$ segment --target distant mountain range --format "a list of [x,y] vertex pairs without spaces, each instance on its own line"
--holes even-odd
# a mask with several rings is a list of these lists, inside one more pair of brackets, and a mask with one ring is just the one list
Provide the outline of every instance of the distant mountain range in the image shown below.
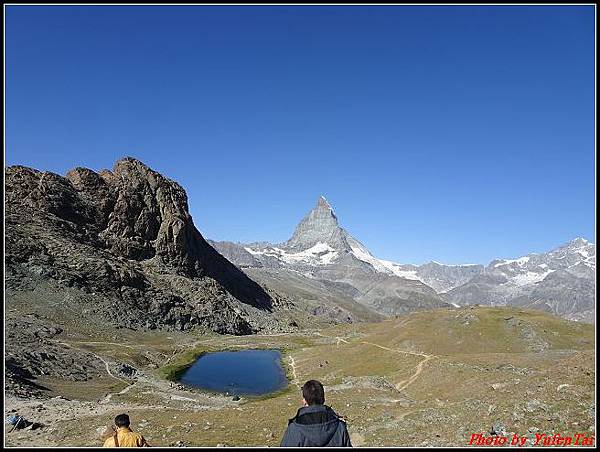
[[422,265],[402,264],[374,257],[365,246],[341,227],[332,207],[324,197],[320,197],[315,207],[300,222],[289,240],[280,244],[260,242],[246,244],[208,241],[225,257],[267,284],[275,278],[280,280],[292,271],[312,280],[317,280],[375,311],[387,315],[451,305],[458,306],[469,304],[496,305],[512,305],[545,310],[574,320],[593,321],[595,317],[595,245],[580,237],[554,250],[539,254],[534,253],[515,259],[496,259],[488,265],[449,265],[433,262]]
[[575,320],[593,321],[595,317],[595,284],[596,256],[595,245],[582,238],[576,238],[568,243],[548,252],[539,254],[534,253],[515,259],[502,259],[494,260],[477,275],[465,283],[451,289],[445,295],[445,299],[460,305],[468,304],[513,305],[541,309]]
[[119,160],[111,171],[96,172],[78,167],[63,176],[20,166],[5,168],[6,278],[7,303],[21,296],[32,300],[44,286],[42,299],[50,294],[70,299],[93,318],[131,328],[172,328],[184,330],[198,327],[223,333],[246,334],[258,331],[280,331],[320,322],[333,323],[380,319],[386,316],[465,304],[512,305],[545,310],[574,320],[593,321],[595,314],[595,245],[580,238],[549,252],[508,260],[494,260],[488,265],[448,265],[432,262],[420,266],[378,259],[358,240],[341,226],[333,209],[324,197],[319,198],[315,207],[301,220],[290,239],[281,244],[217,242],[203,239],[189,214],[186,194],[182,187],[133,158]]

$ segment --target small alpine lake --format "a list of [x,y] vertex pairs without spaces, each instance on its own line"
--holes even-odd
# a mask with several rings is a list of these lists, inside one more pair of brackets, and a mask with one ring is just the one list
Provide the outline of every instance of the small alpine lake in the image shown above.
[[180,382],[187,385],[215,392],[226,393],[230,395],[262,395],[274,392],[285,388],[288,382],[284,370],[281,365],[281,353],[276,350],[251,350],[213,352],[204,354],[197,359],[182,375]]

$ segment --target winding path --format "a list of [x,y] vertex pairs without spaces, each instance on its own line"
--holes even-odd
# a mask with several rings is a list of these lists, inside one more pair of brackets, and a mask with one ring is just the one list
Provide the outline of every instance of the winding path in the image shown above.
[[[125,347],[133,349],[137,348],[133,346],[120,343],[109,342],[93,341],[72,341],[79,344],[95,344],[114,345],[120,347]],[[140,349],[141,346],[136,347]],[[65,343],[61,343],[61,344],[66,345]]]
[[134,383],[130,383],[129,386],[128,386],[119,392],[107,394],[99,403],[102,404],[110,402],[111,398],[115,395],[121,395],[126,393],[135,385],[135,381]]
[[[172,383],[165,380],[157,379],[143,372],[139,371],[134,381],[126,380],[117,376],[111,372],[110,367],[111,363],[99,355],[89,350],[76,347],[68,343],[56,341],[54,342],[79,351],[91,354],[104,363],[107,374],[113,378],[127,384],[127,386],[119,391],[106,394],[103,399],[98,401],[98,405],[104,405],[110,403],[120,403],[112,401],[113,396],[125,394],[131,390],[135,386],[148,386],[154,390],[157,396],[164,397],[173,400],[185,401],[199,403],[206,403],[206,401],[180,395],[184,394],[188,395],[188,393],[174,388]],[[127,406],[139,408],[146,406],[131,403]],[[222,401],[217,400],[217,406],[221,406]],[[292,370],[296,376],[295,363]],[[163,405],[158,407],[165,408]]]
[[63,342],[58,342],[59,344],[64,345],[70,348],[86,352],[91,354],[103,362],[105,366],[106,371],[109,376],[121,382],[127,383],[128,386],[118,392],[108,393],[103,399],[99,401],[100,404],[104,404],[110,402],[111,398],[115,395],[119,395],[124,394],[130,390],[135,384],[135,382],[131,382],[114,375],[110,369],[110,363],[99,355],[95,353],[88,350],[82,350],[72,346],[73,345]]
[[[358,343],[374,346],[387,351],[398,353],[424,357],[424,359],[418,363],[415,369],[415,373],[407,379],[395,384],[396,389],[400,391],[405,389],[417,379],[421,373],[425,364],[429,361],[437,357],[436,355],[423,353],[391,348],[367,341],[361,341]],[[336,346],[339,346],[340,342],[350,343],[343,338],[335,336],[337,341]],[[324,335],[318,332],[314,333],[318,336],[324,337],[332,339],[332,337]]]
[[82,350],[75,347],[67,343],[63,342],[58,342],[59,344],[64,345],[70,348],[86,352],[91,354],[103,362],[105,366],[107,374],[115,379],[129,384],[129,381],[123,379],[114,375],[110,370],[110,363],[104,359],[104,358],[97,354],[88,350]]
[[[416,352],[405,350],[395,349],[371,342],[365,341],[357,341],[359,343],[376,347],[390,352],[423,357],[424,359],[417,364],[415,371],[410,377],[395,384],[396,390],[402,391],[418,379],[426,363],[431,360],[437,357],[436,355],[427,354],[420,352]],[[127,387],[118,392],[109,393],[99,402],[102,404],[109,403],[113,396],[125,394],[135,386],[136,382],[131,382],[113,374],[110,369],[110,362],[105,359],[101,356],[87,349],[83,351],[91,354],[104,363],[107,374],[111,377],[121,382],[127,383]],[[294,358],[290,355],[288,358],[289,365],[291,369],[293,378],[292,383],[298,384],[298,379],[297,366]],[[345,338],[337,336],[333,337],[324,335],[319,332],[314,332],[315,335],[326,338],[336,340],[336,347],[341,343],[350,344]],[[173,359],[182,349],[176,349],[173,353],[166,361],[166,364]],[[68,343],[62,342],[57,343],[75,349],[81,350]],[[99,344],[103,342],[77,342],[79,343]],[[136,347],[121,344],[114,344],[132,348]],[[196,341],[195,345],[202,341]],[[104,344],[113,344],[105,342]]]
[[430,355],[427,357],[416,366],[416,372],[408,379],[398,383],[396,385],[397,390],[399,391],[403,390],[417,379],[422,370],[425,363],[430,360],[436,357],[432,355]]

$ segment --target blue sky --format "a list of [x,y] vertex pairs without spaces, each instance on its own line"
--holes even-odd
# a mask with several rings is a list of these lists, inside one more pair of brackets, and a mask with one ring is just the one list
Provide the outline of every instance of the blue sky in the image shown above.
[[594,6],[453,6],[320,7],[146,6],[7,6],[6,10],[5,163],[26,165],[63,174],[72,167],[111,168],[118,157],[134,156],[181,184],[188,192],[191,213],[199,230],[209,239],[238,241],[286,241],[299,221],[323,193],[333,206],[343,226],[379,257],[404,262],[486,263],[496,257],[511,257],[548,250],[580,235],[595,243],[595,101]]

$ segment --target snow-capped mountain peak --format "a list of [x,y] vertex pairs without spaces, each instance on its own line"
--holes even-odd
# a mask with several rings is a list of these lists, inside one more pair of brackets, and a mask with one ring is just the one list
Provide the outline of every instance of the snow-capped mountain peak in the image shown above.
[[338,220],[329,202],[322,195],[318,200],[316,205],[300,222],[296,228],[291,238],[280,247],[296,252],[307,250],[319,243],[325,243],[337,250],[348,248],[344,237],[348,234],[339,226]]
[[[421,265],[403,264],[377,258],[361,243],[340,226],[332,207],[325,197],[321,196],[314,207],[300,222],[289,240],[281,244],[255,243],[246,245],[216,244],[227,257],[243,265],[296,272],[309,277],[334,283],[336,288],[347,292],[352,297],[381,311],[396,312],[405,308],[402,303],[415,303],[415,306],[436,305],[444,302],[459,306],[477,303],[494,305],[515,304],[540,308],[576,319],[591,319],[595,311],[595,245],[584,238],[579,237],[553,250],[542,253],[531,253],[517,258],[492,260],[487,266],[476,264],[448,265],[434,261]],[[419,300],[430,300],[422,304]]]
[[327,209],[330,211],[335,215],[332,207],[325,197],[326,196],[321,195],[318,200],[317,204],[317,208]]

